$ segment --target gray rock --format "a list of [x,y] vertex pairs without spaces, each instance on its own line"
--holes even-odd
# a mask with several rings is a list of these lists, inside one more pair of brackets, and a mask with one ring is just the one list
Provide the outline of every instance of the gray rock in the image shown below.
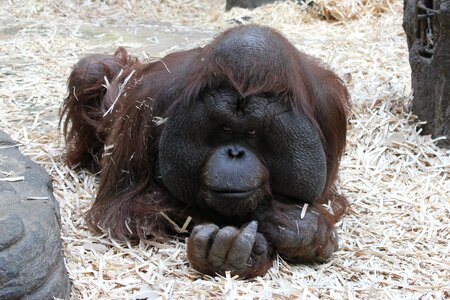
[[[253,9],[263,5],[278,2],[287,1],[285,0],[227,0],[226,3],[226,12],[234,7],[238,7],[250,9]],[[305,3],[309,5],[309,6],[313,6],[315,1],[311,0],[295,0],[295,3],[299,4],[301,3]]]
[[234,7],[238,7],[252,9],[260,6],[266,4],[273,3],[281,0],[227,0],[226,3],[226,9],[227,11]]
[[61,252],[60,223],[59,207],[52,193],[53,189],[49,176],[42,168],[19,152],[12,139],[4,132],[0,130],[0,300],[7,299],[52,299],[57,298],[68,299],[70,295],[70,285],[67,272]]

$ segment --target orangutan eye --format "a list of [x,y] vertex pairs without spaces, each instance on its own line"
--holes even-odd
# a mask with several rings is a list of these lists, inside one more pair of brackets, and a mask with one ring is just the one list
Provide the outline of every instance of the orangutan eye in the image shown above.
[[231,133],[232,132],[231,128],[226,126],[222,126],[222,130],[228,133]]

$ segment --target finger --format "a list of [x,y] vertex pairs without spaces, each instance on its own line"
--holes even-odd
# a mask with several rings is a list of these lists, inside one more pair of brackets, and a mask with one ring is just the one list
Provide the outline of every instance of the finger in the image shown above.
[[261,256],[268,257],[269,255],[269,245],[266,239],[262,234],[257,232],[256,234],[255,241],[255,242],[252,249],[252,256]]
[[227,257],[227,263],[234,268],[238,272],[245,270],[254,244],[258,225],[256,221],[252,221],[242,229],[238,237],[235,239]]
[[322,262],[320,261],[324,261],[330,257],[334,252],[338,250],[338,245],[339,241],[337,233],[335,229],[333,229],[330,234],[330,238],[329,236],[324,246],[319,247],[318,251],[317,261]]
[[239,229],[229,226],[228,226],[219,230],[215,236],[214,241],[210,249],[208,260],[214,267],[219,267],[223,266],[228,252],[232,245],[236,237],[239,233]]
[[193,249],[190,249],[191,252],[196,259],[203,260],[207,257],[208,250],[212,240],[215,234],[219,229],[218,225],[212,224],[207,224],[205,225],[200,225],[195,227],[189,239],[192,239],[191,246],[192,244]]

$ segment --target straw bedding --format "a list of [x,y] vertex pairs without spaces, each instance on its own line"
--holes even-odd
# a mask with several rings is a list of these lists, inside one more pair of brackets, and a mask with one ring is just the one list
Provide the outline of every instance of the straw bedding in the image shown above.
[[[410,75],[405,37],[401,27],[402,7],[401,1],[375,0],[333,1],[317,0],[313,6],[299,5],[289,2],[263,6],[253,11],[238,8],[224,14],[224,1],[203,0],[173,1],[73,1],[29,0],[25,1],[3,1],[0,5],[0,127],[18,141],[23,152],[44,167],[52,176],[56,195],[61,207],[63,249],[73,286],[72,299],[174,299],[179,298],[226,299],[439,299],[450,298],[450,151],[437,148],[430,136],[420,136],[417,131],[420,121],[407,110],[411,100]],[[171,51],[203,44],[217,32],[235,24],[249,22],[269,25],[280,29],[300,49],[323,60],[345,80],[352,94],[353,105],[347,149],[341,167],[339,186],[352,203],[352,210],[338,225],[342,248],[325,264],[292,266],[278,258],[267,276],[250,280],[242,280],[229,277],[206,277],[192,270],[187,263],[184,241],[175,238],[165,243],[154,242],[124,243],[94,234],[86,227],[83,216],[95,197],[97,180],[95,176],[66,168],[62,159],[64,144],[58,130],[58,111],[66,90],[65,82],[72,66],[84,53],[110,51],[122,44],[134,54],[143,58],[160,56]],[[129,30],[111,32],[110,28],[134,28],[138,30],[150,24],[169,26],[168,35],[181,31],[194,33],[189,40],[178,37],[164,44],[150,31],[145,38],[135,39]]]

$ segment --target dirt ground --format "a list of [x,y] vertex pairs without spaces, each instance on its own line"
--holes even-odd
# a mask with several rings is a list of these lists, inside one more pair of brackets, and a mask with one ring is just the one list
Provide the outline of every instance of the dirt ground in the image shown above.
[[[410,75],[405,37],[402,27],[402,1],[332,1],[318,0],[313,8],[288,2],[270,5],[251,11],[239,9],[224,13],[225,1],[202,0],[192,1],[74,1],[29,0],[25,1],[2,1],[0,5],[0,127],[18,141],[23,152],[44,167],[52,176],[56,197],[61,206],[63,250],[72,284],[72,299],[198,299],[450,299],[450,150],[436,148],[433,138],[417,134],[420,121],[407,109],[411,100]],[[222,29],[242,23],[265,24],[279,29],[302,51],[320,58],[342,77],[351,92],[353,104],[347,148],[342,162],[338,187],[350,200],[353,209],[338,225],[341,248],[326,263],[292,266],[278,258],[267,275],[250,280],[218,276],[214,277],[204,276],[191,269],[186,258],[184,241],[175,238],[165,243],[150,242],[122,243],[93,233],[86,227],[83,216],[95,197],[97,179],[94,175],[69,169],[63,163],[64,143],[58,128],[58,114],[61,103],[66,94],[66,80],[74,63],[85,54],[95,52],[112,52],[118,46],[125,46],[132,54],[144,59],[159,57],[171,52],[204,44]]]

